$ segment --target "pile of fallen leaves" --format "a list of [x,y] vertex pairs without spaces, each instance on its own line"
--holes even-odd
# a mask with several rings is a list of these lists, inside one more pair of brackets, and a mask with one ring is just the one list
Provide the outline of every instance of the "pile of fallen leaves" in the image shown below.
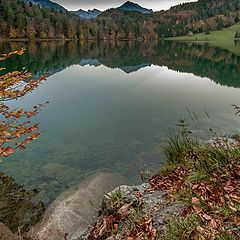
[[123,203],[122,206],[118,204],[113,213],[103,216],[99,222],[92,226],[88,239],[92,240],[97,239],[101,240],[106,239],[114,234],[115,239],[125,239],[129,240],[140,239],[144,239],[155,240],[157,235],[157,230],[153,226],[153,221],[151,216],[147,215],[141,215],[140,217],[138,211],[141,204],[141,199],[140,201],[141,196],[136,196],[140,199],[138,203]]
[[198,183],[193,185],[191,189],[194,197],[192,199],[192,205],[190,211],[198,214],[202,221],[203,225],[197,228],[198,232],[207,239],[226,233],[236,239],[240,239],[240,163],[236,161],[230,164],[225,168],[225,172],[221,172],[217,170],[213,172],[208,181],[202,181]]
[[[166,197],[171,201],[175,201],[180,192],[185,190],[188,194],[190,201],[183,210],[181,217],[187,218],[193,215],[199,218],[189,235],[193,239],[199,239],[203,240],[214,239],[240,239],[240,161],[236,159],[225,166],[225,171],[216,170],[211,173],[206,180],[199,180],[192,183],[188,177],[195,171],[190,167],[177,167],[168,172],[154,176],[149,182],[151,186],[147,191],[149,195],[155,191],[162,191],[166,192]],[[153,240],[157,239],[157,230],[153,226],[154,224],[151,215],[144,215],[138,219],[136,216],[136,210],[142,207],[141,202],[141,196],[137,196],[139,200],[139,204],[128,203],[116,204],[114,211],[102,217],[101,220],[92,227],[89,239],[106,239],[111,236],[115,236],[115,239],[125,239],[129,240],[142,239],[148,239]],[[186,235],[183,231],[181,239],[187,239]],[[220,238],[220,236],[227,236],[227,238]]]
[[173,197],[175,193],[176,193],[180,190],[187,186],[185,186],[185,179],[189,174],[189,169],[181,167],[177,167],[171,171],[164,174],[160,174],[153,177],[149,182],[152,187],[149,190],[148,188],[148,192],[153,192],[157,190],[160,190],[165,192],[170,196],[168,197]]
[[198,239],[216,239],[217,236],[222,236],[226,234],[234,239],[240,239],[240,163],[238,159],[233,161],[225,167],[225,171],[216,170],[209,176],[208,180],[201,180],[191,184],[187,179],[191,170],[183,167],[179,167],[175,169],[170,173],[165,176],[158,175],[153,177],[150,181],[152,187],[149,192],[159,190],[167,192],[169,196],[175,197],[178,192],[184,189],[190,191],[191,200],[191,204],[183,210],[182,216],[186,217],[192,214],[198,215],[202,223],[193,230],[194,236]]

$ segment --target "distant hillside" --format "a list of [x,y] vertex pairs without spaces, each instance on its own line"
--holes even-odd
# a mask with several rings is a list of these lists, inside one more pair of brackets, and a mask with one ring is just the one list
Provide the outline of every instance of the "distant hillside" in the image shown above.
[[240,56],[240,47],[236,47],[236,46],[240,46],[240,41],[234,41],[234,38],[236,34],[236,32],[240,32],[240,22],[238,22],[230,27],[221,29],[221,30],[210,32],[207,35],[204,33],[195,34],[191,36],[182,36],[180,37],[170,38],[167,40],[184,41],[188,41],[195,42],[193,41],[202,42],[200,43],[208,42],[209,45],[223,49],[227,50],[239,56]]
[[0,37],[13,39],[20,38],[35,39],[33,38],[48,39],[57,39],[106,40],[122,40],[126,41],[143,40],[149,40],[162,38],[196,34],[197,33],[206,33],[228,27],[240,21],[240,0],[201,0],[194,2],[177,5],[166,11],[154,12],[151,10],[143,8],[137,4],[131,2],[127,2],[120,7],[107,10],[101,13],[97,9],[86,11],[80,10],[74,13],[61,10],[61,6],[52,2],[48,0],[29,0],[35,4],[26,3],[27,0],[23,4],[21,0],[0,0]]
[[59,11],[68,11],[65,8],[58,4],[49,0],[23,0],[26,2],[30,2],[34,4],[36,4],[40,6],[52,9]]
[[201,0],[194,2],[181,4],[173,7],[170,10],[154,13],[154,20],[156,23],[156,31],[160,37],[172,37],[186,35],[192,32],[193,34],[198,33],[219,30],[224,27],[228,27],[232,25],[240,20],[240,0]]
[[80,27],[80,18],[70,13],[63,8],[59,5],[47,0],[30,0],[32,1],[26,0],[23,1],[19,0],[0,0],[0,37],[3,38],[17,39],[21,38],[28,39],[32,40],[36,38],[45,39],[66,39],[75,39],[79,37]]
[[102,12],[100,10],[96,9],[85,11],[81,9],[77,10],[79,11],[72,11],[72,13],[78,16],[83,19],[94,19],[98,17]]
[[151,9],[147,9],[142,7],[136,3],[135,3],[128,1],[127,2],[123,4],[123,5],[118,8],[118,9],[126,11],[134,11],[139,12],[145,14],[149,14],[153,12]]

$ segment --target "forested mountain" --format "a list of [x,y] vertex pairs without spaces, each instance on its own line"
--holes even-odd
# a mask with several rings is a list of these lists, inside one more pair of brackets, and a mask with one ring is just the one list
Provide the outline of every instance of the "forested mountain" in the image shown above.
[[[239,21],[240,0],[200,0],[197,2],[187,3],[176,6],[167,11],[142,13],[147,9],[140,11],[136,11],[136,9],[144,9],[137,5],[128,1],[125,5],[133,8],[130,11],[121,7],[105,11],[95,19],[82,19],[70,12],[60,11],[48,7],[46,8],[35,4],[23,2],[22,0],[0,0],[0,37],[13,39],[20,38],[24,38],[33,39],[37,38],[44,39],[73,39],[90,40],[97,39],[112,40],[116,39],[120,40],[151,39],[183,35],[190,33],[207,32],[223,28],[231,25]],[[47,0],[43,0],[42,2],[51,2]],[[41,1],[39,0],[30,0],[33,1]]]
[[153,12],[151,9],[148,9],[144,8],[137,4],[129,1],[127,1],[127,2],[123,4],[123,5],[118,8],[118,9],[126,11],[134,11],[139,12],[145,14],[149,14]]
[[24,1],[29,3],[31,2],[32,4],[36,4],[40,6],[52,9],[59,11],[68,11],[65,8],[58,4],[49,0],[24,0]]
[[200,0],[196,2],[187,3],[176,6],[167,11],[159,12],[154,14],[154,21],[156,24],[156,30],[159,36],[174,36],[185,35],[190,31],[194,33],[214,31],[214,30],[218,30],[224,27],[230,26],[240,20],[240,0]]
[[78,37],[80,28],[80,18],[68,12],[64,12],[40,6],[37,4],[27,3],[21,0],[0,0],[0,36],[13,39],[18,38],[24,38],[33,39],[37,38],[46,39],[53,39],[57,38],[62,39],[66,38],[73,39]]

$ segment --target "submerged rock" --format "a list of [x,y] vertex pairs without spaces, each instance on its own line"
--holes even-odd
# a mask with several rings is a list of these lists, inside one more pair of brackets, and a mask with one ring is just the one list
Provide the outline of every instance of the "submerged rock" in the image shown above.
[[29,231],[28,235],[34,239],[39,240],[57,240],[66,238],[70,240],[76,239],[80,236],[88,229],[89,225],[93,223],[97,216],[97,210],[105,193],[112,190],[117,186],[126,182],[123,177],[116,173],[98,173],[89,177],[85,181],[61,194],[50,206],[46,212],[42,221]]
[[45,177],[48,177],[56,180],[61,183],[66,183],[70,182],[74,180],[79,176],[81,175],[81,171],[77,169],[58,163],[48,163],[43,166],[42,169]]

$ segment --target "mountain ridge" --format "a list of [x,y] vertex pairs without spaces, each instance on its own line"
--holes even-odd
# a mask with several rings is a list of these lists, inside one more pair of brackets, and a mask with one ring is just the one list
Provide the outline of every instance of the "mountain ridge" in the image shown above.
[[[129,11],[138,12],[144,14],[149,14],[154,12],[152,11],[154,10],[145,8],[136,3],[130,1],[126,1],[125,3],[120,6],[115,8],[110,8],[116,10]],[[108,10],[108,9],[101,11],[95,8],[92,10],[90,10],[90,9],[86,11],[82,9],[80,9],[76,11],[70,11],[74,14],[78,16],[83,19],[94,19],[96,18],[103,13],[107,12]]]
[[117,8],[118,9],[126,11],[132,11],[139,12],[144,14],[148,14],[153,13],[153,10],[151,9],[144,8],[138,4],[130,1],[125,2],[124,4]]
[[86,11],[82,9],[80,9],[76,11],[71,11],[71,13],[72,13],[80,17],[80,18],[87,19],[94,19],[98,17],[98,16],[103,12],[95,8],[91,10],[90,9]]
[[23,0],[26,2],[38,5],[42,7],[53,9],[59,11],[66,11],[64,12],[68,11],[68,10],[64,8],[64,7],[57,3],[53,1],[47,0]]

